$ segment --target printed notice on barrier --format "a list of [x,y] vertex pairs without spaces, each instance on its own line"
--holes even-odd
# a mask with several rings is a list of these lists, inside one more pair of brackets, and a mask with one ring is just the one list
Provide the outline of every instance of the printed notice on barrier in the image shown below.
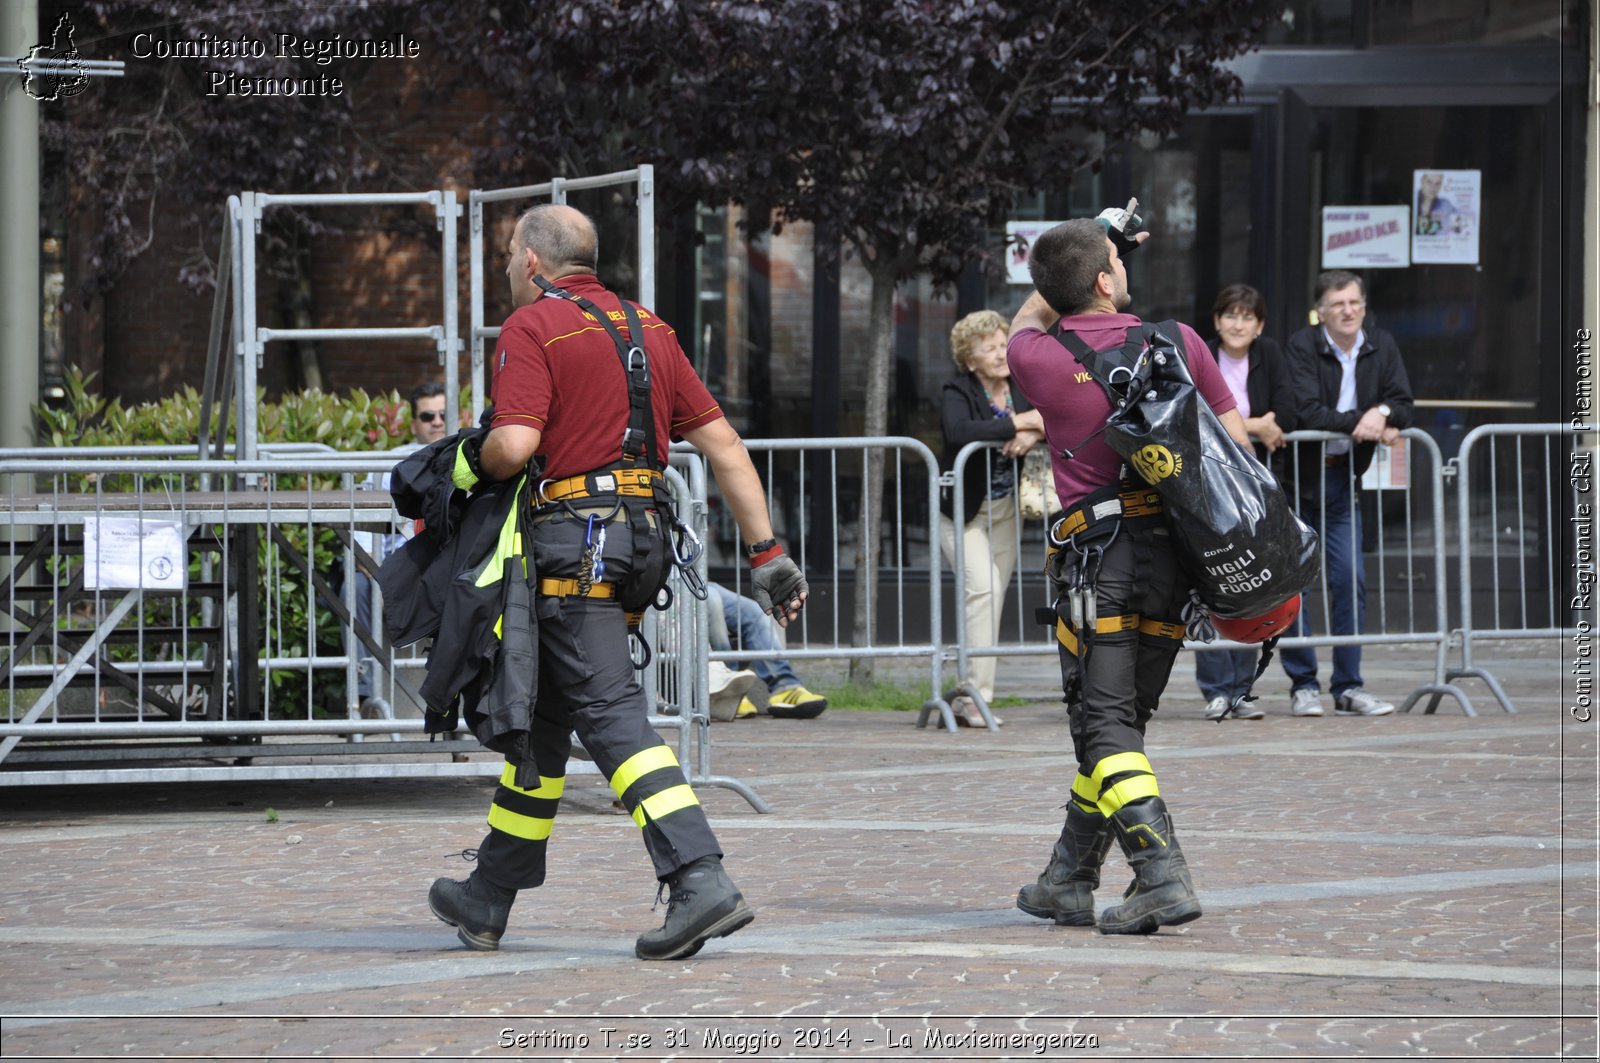
[[184,528],[180,522],[143,520],[130,518],[91,518],[84,520],[85,588],[93,590],[115,589],[184,590],[186,573]]
[[1372,463],[1362,475],[1361,488],[1367,490],[1409,490],[1409,464],[1408,441],[1402,437],[1391,446],[1377,445]]

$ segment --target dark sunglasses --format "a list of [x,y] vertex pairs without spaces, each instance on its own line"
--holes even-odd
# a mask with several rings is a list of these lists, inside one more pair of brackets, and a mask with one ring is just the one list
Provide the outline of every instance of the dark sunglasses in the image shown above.
[[441,422],[445,421],[445,413],[441,411],[437,412],[433,411],[421,411],[415,415],[417,419],[426,424],[430,424],[437,420]]

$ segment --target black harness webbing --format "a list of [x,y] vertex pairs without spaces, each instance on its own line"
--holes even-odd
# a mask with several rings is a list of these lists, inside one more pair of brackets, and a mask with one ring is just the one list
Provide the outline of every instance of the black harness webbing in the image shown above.
[[650,400],[651,380],[643,333],[635,307],[628,300],[618,297],[631,342],[624,338],[607,313],[599,308],[590,300],[555,286],[536,274],[533,281],[550,297],[564,299],[573,303],[604,327],[614,343],[627,379],[630,411],[629,420],[623,434],[620,465],[627,467],[643,464],[658,471],[664,466],[656,454],[653,411]]

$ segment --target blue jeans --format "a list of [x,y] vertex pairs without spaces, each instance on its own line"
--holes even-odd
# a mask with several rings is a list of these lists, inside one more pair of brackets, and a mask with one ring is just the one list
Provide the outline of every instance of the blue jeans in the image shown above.
[[[774,620],[764,612],[756,602],[715,583],[709,583],[708,588],[722,608],[726,626],[710,623],[710,641],[714,650],[734,651],[730,636],[737,631],[739,643],[738,649],[770,654],[783,651],[773,629]],[[766,684],[769,691],[774,693],[800,684],[787,659],[779,657],[754,658],[749,665]]]
[[[1308,636],[1327,609],[1332,635],[1361,634],[1365,621],[1365,560],[1361,552],[1362,526],[1359,506],[1353,496],[1348,465],[1327,468],[1325,479],[1314,477],[1300,489],[1299,514],[1321,537],[1324,569],[1322,583],[1303,596],[1301,613],[1291,635]],[[1294,689],[1320,689],[1315,648],[1301,647],[1281,650],[1282,663]],[[1351,688],[1362,686],[1360,644],[1335,646],[1330,691],[1336,696]]]
[[1234,650],[1195,651],[1195,676],[1202,696],[1208,701],[1221,696],[1230,700],[1247,692],[1253,682],[1260,655],[1257,650],[1242,649]]

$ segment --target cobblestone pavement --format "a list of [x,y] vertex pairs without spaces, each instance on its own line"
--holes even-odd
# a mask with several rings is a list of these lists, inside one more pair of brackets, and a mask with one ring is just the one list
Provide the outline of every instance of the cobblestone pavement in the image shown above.
[[[728,788],[700,788],[736,879],[757,911],[756,923],[685,962],[647,964],[633,958],[633,937],[662,918],[637,832],[595,775],[572,775],[552,846],[550,883],[521,897],[500,953],[467,953],[425,905],[428,882],[465,866],[449,856],[480,838],[489,778],[5,789],[1,813],[0,1056],[44,1058],[802,1058],[1596,1058],[1596,726],[1569,718],[1554,643],[1505,643],[1479,649],[1517,703],[1506,715],[1478,681],[1466,682],[1481,716],[1469,719],[1447,698],[1437,714],[1293,719],[1274,667],[1263,721],[1206,722],[1185,660],[1151,729],[1149,753],[1176,818],[1206,915],[1148,938],[1115,938],[1029,919],[1012,902],[1047,859],[1074,766],[1048,660],[1005,662],[1001,685],[1038,701],[1004,710],[1000,732],[917,730],[909,714],[831,709],[813,722],[757,718],[713,726],[713,770],[753,785],[774,811],[762,816]],[[1368,651],[1368,689],[1401,695],[1432,660],[1422,650],[1386,647]],[[1100,897],[1111,904],[1127,877],[1114,852]]]

